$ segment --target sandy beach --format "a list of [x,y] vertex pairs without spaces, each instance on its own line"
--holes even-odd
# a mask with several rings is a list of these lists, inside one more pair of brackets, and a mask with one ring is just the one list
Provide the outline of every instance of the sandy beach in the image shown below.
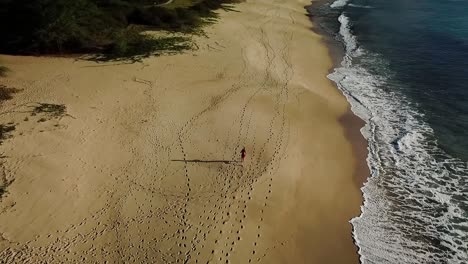
[[[249,0],[235,6],[236,12],[220,12],[219,22],[206,28],[207,37],[196,37],[197,50],[177,55],[146,58],[140,63],[102,63],[66,58],[0,56],[0,62],[11,70],[0,82],[4,86],[18,89],[11,99],[0,104],[0,123],[15,128],[1,144],[3,181],[10,183],[0,202],[0,263],[320,263],[358,263],[357,249],[353,243],[349,219],[358,215],[361,198],[362,171],[358,165],[362,155],[355,155],[350,139],[360,137],[345,131],[343,118],[350,111],[347,101],[326,77],[332,63],[322,37],[313,32],[304,7],[310,3],[305,0],[270,1]],[[240,152],[244,146],[248,152],[245,161],[241,162]],[[360,127],[350,125],[355,132]]]

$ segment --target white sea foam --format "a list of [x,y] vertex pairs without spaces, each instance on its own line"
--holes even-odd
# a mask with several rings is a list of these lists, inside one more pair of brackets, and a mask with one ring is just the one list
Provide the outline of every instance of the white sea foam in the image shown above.
[[350,29],[350,25],[349,18],[343,14],[339,16],[338,20],[340,23],[340,33],[343,38],[345,43],[346,43],[346,50],[348,54],[353,55],[353,54],[358,48],[356,38],[352,33]]
[[330,6],[332,8],[340,8],[346,6],[346,5],[348,2],[348,0],[337,0],[333,2]]
[[385,71],[385,60],[375,54],[370,53],[361,48],[351,30],[352,26],[348,17],[343,13],[339,19],[341,24],[340,34],[346,47],[346,54],[340,66],[328,77],[335,82],[351,104],[353,112],[367,122],[362,132],[368,141],[368,163],[372,174],[363,188],[364,204],[361,208],[361,216],[350,220],[354,228],[353,234],[359,249],[361,263],[468,263],[468,220],[467,216],[468,212],[468,171],[467,164],[449,156],[439,148],[432,129],[425,121],[425,117],[399,89],[399,84],[392,81],[391,72],[387,71],[383,74],[376,75],[366,69],[380,67],[379,71]]
[[363,8],[370,9],[374,7],[367,5],[360,5],[352,4],[348,4],[348,6],[359,8]]

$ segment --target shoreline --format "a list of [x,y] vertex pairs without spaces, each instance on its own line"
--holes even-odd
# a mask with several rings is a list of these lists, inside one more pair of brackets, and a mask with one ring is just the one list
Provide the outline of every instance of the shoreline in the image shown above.
[[[342,43],[333,38],[334,36],[331,32],[327,32],[321,24],[325,21],[325,18],[320,17],[321,13],[315,13],[317,9],[324,5],[332,3],[329,0],[312,0],[312,2],[304,7],[308,15],[310,22],[315,26],[311,28],[313,32],[323,37],[323,43],[327,46],[329,55],[332,60],[332,65],[329,70],[329,73],[332,73],[335,68],[341,65],[342,59],[346,55],[345,48]],[[334,82],[330,80],[335,87],[336,85]]]
[[[224,263],[358,263],[357,248],[353,242],[349,220],[359,212],[362,196],[355,176],[359,167],[356,163],[355,147],[349,139],[354,137],[343,124],[359,124],[350,115],[346,99],[326,76],[333,64],[323,37],[313,32],[302,1],[289,0],[285,2],[249,1],[236,5],[240,12],[221,13],[220,21],[207,29],[208,38],[197,38],[199,50],[183,54],[144,59],[140,64],[110,65],[60,58],[0,57],[12,71],[4,83],[23,90],[1,108],[19,107],[18,111],[1,117],[1,122],[13,122],[16,127],[13,137],[4,142],[1,149],[10,156],[4,163],[15,180],[1,201],[0,228],[0,257],[13,261],[20,260],[55,262],[130,261]],[[28,110],[37,106],[27,104],[31,101],[66,107],[62,116],[32,115]],[[247,148],[247,161],[240,165],[237,154],[243,146]],[[201,162],[187,163],[173,160],[192,160]]]
[[[367,140],[361,132],[361,129],[366,125],[365,121],[355,114],[351,109],[351,103],[347,101],[348,107],[347,111],[339,119],[340,124],[344,127],[346,137],[352,145],[356,165],[354,173],[355,184],[357,185],[361,193],[361,202],[358,213],[348,221],[360,217],[362,213],[361,208],[364,204],[364,195],[362,189],[370,176],[370,171],[368,161],[367,161],[369,153]],[[327,32],[320,24],[320,17],[316,17],[311,11],[315,8],[325,4],[329,4],[332,2],[325,0],[315,0],[310,5],[305,7],[309,15],[309,20],[319,26],[312,30],[324,37],[323,43],[328,47],[328,53],[334,64],[329,69],[328,73],[331,74],[335,68],[340,67],[344,57],[346,54],[345,48],[342,43],[332,38],[334,37],[331,32]],[[358,263],[361,263],[359,252],[360,250],[354,236],[354,226],[351,236],[356,249],[356,253],[359,257]],[[347,100],[345,95],[343,94],[334,81],[330,80],[335,89],[339,91],[343,97]]]
[[[366,125],[365,121],[352,112],[350,103],[348,102],[348,111],[340,117],[339,121],[345,129],[345,135],[353,145],[353,149],[355,154],[357,167],[355,172],[356,182],[360,188],[363,187],[370,175],[370,171],[367,164],[368,148],[368,142],[362,134],[360,130]],[[324,43],[328,48],[328,53],[334,64],[329,69],[329,74],[333,72],[335,68],[340,67],[346,53],[345,52],[344,48],[340,42],[332,38],[332,35],[324,30],[320,25],[320,18],[315,18],[309,11],[309,9],[317,8],[319,6],[330,2],[326,0],[316,0],[318,1],[313,1],[311,5],[305,7],[309,14],[309,17],[312,23],[313,23],[319,26],[311,30],[324,37]],[[342,93],[334,81],[330,80],[331,84],[341,93]],[[342,96],[346,99],[345,95]]]

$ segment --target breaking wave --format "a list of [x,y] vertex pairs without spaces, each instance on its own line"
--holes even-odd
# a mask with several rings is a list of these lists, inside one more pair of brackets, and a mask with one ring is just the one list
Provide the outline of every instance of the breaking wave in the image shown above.
[[[367,123],[362,132],[368,141],[369,156],[367,161],[371,171],[371,177],[362,189],[364,200],[360,216],[351,220],[354,238],[359,249],[361,263],[468,263],[468,184],[468,166],[466,162],[452,157],[443,151],[438,145],[433,130],[425,120],[424,114],[418,108],[401,90],[405,86],[394,79],[385,59],[362,48],[353,33],[350,20],[344,13],[339,16],[340,28],[340,35],[346,49],[346,54],[340,67],[336,68],[329,76],[337,85],[350,102],[353,112]],[[343,1],[339,0],[332,5],[344,6]]]

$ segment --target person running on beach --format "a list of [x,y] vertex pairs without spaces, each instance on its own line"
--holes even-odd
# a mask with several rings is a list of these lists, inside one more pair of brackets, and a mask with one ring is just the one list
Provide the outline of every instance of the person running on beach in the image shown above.
[[246,151],[245,146],[241,151],[241,157],[243,163],[246,157]]

